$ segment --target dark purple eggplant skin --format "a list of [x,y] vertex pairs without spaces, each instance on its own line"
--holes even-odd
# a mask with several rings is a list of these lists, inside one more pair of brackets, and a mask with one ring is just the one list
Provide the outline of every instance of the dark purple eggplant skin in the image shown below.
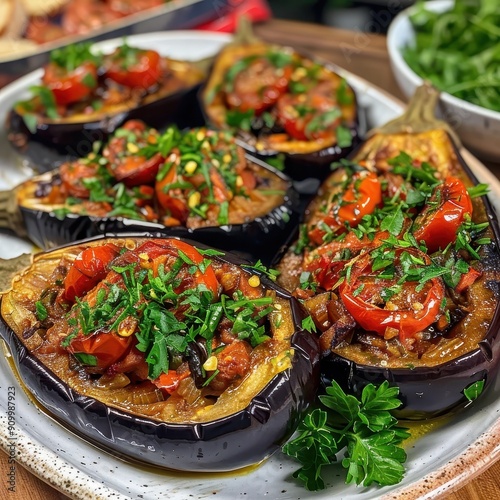
[[[301,325],[306,313],[296,299],[265,276],[256,272],[265,286],[276,291],[277,295],[290,302],[295,328],[291,341],[294,352],[292,367],[275,376],[265,388],[253,398],[248,407],[234,414],[212,422],[192,424],[172,424],[160,422],[109,407],[97,400],[78,394],[42,364],[25,348],[15,333],[0,319],[0,335],[6,342],[12,354],[15,365],[25,386],[54,417],[82,438],[117,456],[168,469],[199,472],[213,472],[234,470],[260,462],[278,450],[295,430],[304,414],[315,399],[319,383],[319,345],[316,337],[303,330]],[[227,252],[221,259],[236,265],[245,264],[243,260]],[[184,240],[200,248],[208,248],[190,240]],[[163,236],[142,233],[140,237]],[[116,237],[132,237],[127,233]]]
[[[359,396],[364,386],[370,383],[378,385],[387,379],[391,386],[397,386],[402,404],[394,413],[397,418],[411,420],[431,419],[462,408],[469,404],[463,390],[479,380],[485,380],[484,391],[494,382],[500,372],[500,280],[490,280],[485,283],[498,301],[494,315],[485,337],[473,351],[442,364],[432,367],[419,367],[412,369],[392,369],[358,364],[332,352],[321,360],[321,372],[322,386],[326,387],[335,379],[343,389]],[[499,271],[500,267],[500,229],[496,213],[488,198],[483,197],[485,209],[494,237],[492,243],[482,246],[481,256],[483,268]],[[478,180],[456,149],[457,156],[463,168],[473,183],[477,184]]]
[[272,167],[257,159],[247,155],[248,160],[261,166],[288,182],[288,187],[283,203],[264,216],[242,224],[188,229],[184,227],[167,227],[160,224],[117,217],[109,218],[102,218],[73,214],[69,214],[61,219],[52,212],[44,212],[20,206],[21,212],[28,237],[41,248],[45,249],[102,234],[111,234],[122,232],[156,231],[166,236],[173,236],[189,238],[213,247],[238,253],[243,257],[252,260],[260,259],[267,266],[297,225],[304,207],[293,184],[287,176]]
[[197,95],[200,85],[192,87],[161,98],[153,102],[112,115],[105,115],[99,120],[73,123],[69,122],[53,123],[40,122],[34,132],[30,131],[26,125],[21,115],[12,109],[6,119],[6,129],[9,142],[22,156],[27,158],[40,173],[54,169],[62,163],[76,158],[85,156],[92,152],[95,142],[105,142],[110,135],[127,121],[133,119],[143,120],[148,126],[160,129],[174,123],[181,128],[199,126],[203,125],[203,117],[198,105]]

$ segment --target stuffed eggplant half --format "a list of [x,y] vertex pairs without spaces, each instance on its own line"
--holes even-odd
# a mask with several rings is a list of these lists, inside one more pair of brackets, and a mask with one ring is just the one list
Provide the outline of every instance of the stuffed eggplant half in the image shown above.
[[[303,300],[319,328],[325,382],[333,378],[352,391],[359,392],[364,385],[388,380],[399,387],[403,404],[399,417],[416,419],[437,416],[468,402],[464,392],[472,383],[482,388],[496,378],[500,357],[499,287],[500,283],[499,234],[497,220],[485,194],[488,186],[479,184],[459,154],[446,130],[429,118],[429,108],[436,100],[424,87],[405,117],[372,135],[351,160],[347,161],[326,180],[310,207],[298,239],[280,262],[281,284]],[[423,108],[423,121],[418,120],[422,105],[421,99],[430,100]]]
[[289,48],[270,45],[243,34],[233,43],[223,48],[216,61],[201,95],[202,105],[209,123],[215,127],[236,130],[245,146],[252,152],[265,157],[284,154],[286,171],[292,178],[300,180],[310,177],[323,178],[329,173],[330,163],[346,156],[358,139],[358,125],[356,100],[354,92],[345,79],[338,75],[332,66],[305,57]]
[[196,110],[196,91],[206,74],[193,63],[178,61],[163,57],[157,51],[132,47],[125,42],[110,54],[100,54],[89,44],[77,44],[53,51],[50,56],[50,61],[44,68],[40,84],[30,88],[33,97],[16,103],[7,118],[7,132],[10,143],[33,163],[39,171],[46,171],[65,159],[84,156],[91,151],[93,142],[104,139],[128,119],[145,119],[150,126],[161,127],[171,123],[176,123],[181,126],[193,126],[201,124],[201,115],[196,116],[189,110]]
[[115,454],[157,466],[179,470],[204,471],[232,470],[262,461],[276,450],[293,432],[303,413],[314,398],[319,380],[319,351],[317,338],[301,328],[305,314],[298,302],[258,271],[244,266],[233,256],[176,239],[118,237],[84,242],[35,256],[32,265],[14,278],[12,288],[2,295],[0,332],[10,348],[20,376],[27,388],[45,408],[74,432]]
[[176,128],[169,128],[163,134],[139,121],[133,120],[122,125],[99,152],[93,152],[86,157],[62,164],[59,169],[41,175],[20,185],[15,192],[15,206],[19,208],[30,238],[44,248],[73,241],[101,233],[125,230],[160,230],[172,235],[191,235],[198,240],[214,246],[251,253],[266,245],[261,257],[271,256],[287,237],[291,226],[298,217],[295,213],[296,197],[290,182],[275,169],[246,156],[243,149],[236,144],[231,133],[197,129],[181,132]]

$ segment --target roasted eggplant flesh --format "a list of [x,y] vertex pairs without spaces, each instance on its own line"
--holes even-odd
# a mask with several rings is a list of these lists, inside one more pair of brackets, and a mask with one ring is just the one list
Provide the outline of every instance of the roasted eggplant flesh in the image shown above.
[[[18,150],[27,155],[40,169],[47,170],[51,164],[38,155],[46,155],[52,160],[62,160],[66,157],[80,157],[89,152],[89,147],[93,141],[103,140],[128,118],[145,118],[153,126],[164,126],[183,114],[191,116],[184,108],[187,93],[201,83],[205,74],[192,63],[174,60],[160,56],[156,51],[132,47],[125,43],[110,54],[98,54],[87,44],[74,45],[52,52],[50,61],[45,67],[40,85],[31,87],[32,98],[15,103],[7,120],[8,141]],[[181,118],[182,126],[188,126]]]
[[[493,376],[498,366],[498,352],[492,347],[498,333],[498,285],[500,277],[497,221],[486,198],[487,186],[477,183],[458,153],[446,131],[437,129],[418,133],[376,134],[366,141],[355,156],[326,180],[310,206],[299,237],[280,262],[280,284],[302,299],[321,333],[320,343],[328,377],[345,377],[345,382],[359,387],[363,377],[388,378],[397,385],[403,379],[420,379],[423,384],[438,377],[442,367],[447,367],[442,375],[474,368],[461,383],[460,390],[453,392],[452,402],[442,400],[434,414],[442,413],[465,399],[461,392],[476,374]],[[423,407],[418,415],[429,416]]]
[[[244,225],[248,232],[264,232],[273,240],[273,233],[280,233],[295,220],[295,198],[291,184],[281,173],[257,160],[247,157],[230,132],[224,131],[217,132],[201,128],[181,132],[175,127],[168,128],[163,134],[139,121],[133,120],[123,125],[101,148],[83,158],[64,163],[60,168],[29,180],[16,189],[16,202],[22,212],[30,237],[44,247],[54,243],[64,243],[112,229],[113,225],[126,217],[129,227],[170,231],[199,233],[206,243],[227,247],[224,241]],[[72,224],[78,233],[69,234],[64,240],[62,230],[54,233],[50,228]],[[215,236],[219,241],[208,241],[210,231],[224,226],[228,234]],[[276,236],[280,241],[270,242],[275,251],[287,235]],[[252,246],[247,242],[241,245],[248,250]],[[85,220],[74,221],[75,216]],[[250,230],[249,225],[260,227]]]
[[203,104],[209,123],[219,128],[237,128],[242,139],[251,150],[265,155],[280,153],[300,156],[315,163],[321,160],[330,162],[332,154],[337,158],[348,151],[357,137],[357,112],[355,95],[349,84],[330,67],[302,56],[290,49],[257,42],[246,44],[232,44],[223,49],[216,60],[202,95]]
[[[12,289],[2,297],[1,313],[4,324],[2,334],[14,352],[22,377],[42,404],[48,404],[61,387],[62,406],[50,409],[68,425],[91,440],[129,456],[162,466],[180,469],[220,470],[236,468],[264,459],[293,431],[299,416],[313,399],[318,378],[319,353],[316,339],[298,327],[305,315],[296,301],[254,270],[236,265],[234,257],[177,239],[138,239],[129,237],[89,241],[36,256],[31,267],[14,279]],[[84,422],[103,419],[102,408],[110,415],[107,424],[116,437],[116,442],[100,439],[101,433],[90,429]],[[253,432],[262,424],[263,445],[245,444],[251,452],[246,457],[239,433]],[[219,438],[231,443],[232,435],[240,447],[218,457],[210,451],[220,446]],[[157,440],[147,453],[130,444],[135,440],[143,443]],[[277,392],[267,400],[261,398],[270,385]],[[129,449],[120,443],[125,427]],[[147,426],[157,430],[152,436],[144,430]],[[65,406],[79,406],[81,407],[66,413]],[[80,425],[68,415],[78,413]],[[52,389],[44,376],[56,381]],[[235,452],[241,454],[233,464]],[[206,446],[206,455],[199,453]]]

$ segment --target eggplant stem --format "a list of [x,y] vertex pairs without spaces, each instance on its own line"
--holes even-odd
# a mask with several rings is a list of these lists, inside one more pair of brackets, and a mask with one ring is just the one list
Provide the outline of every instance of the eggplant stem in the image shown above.
[[25,237],[27,236],[22,215],[17,205],[16,196],[16,190],[6,190],[4,191],[0,191],[0,228],[6,228],[12,230],[17,235],[21,237]]
[[451,137],[457,147],[460,147],[461,143],[456,133],[447,122],[436,118],[435,109],[441,92],[430,83],[426,81],[424,84],[417,88],[404,113],[395,119],[388,122],[381,127],[373,129],[368,133],[368,137],[378,134],[390,135],[400,133],[419,133],[439,129],[444,129]]
[[[239,17],[236,31],[231,42],[224,46],[225,48],[230,46],[251,45],[263,42],[253,33],[252,20],[247,16],[244,15]],[[208,74],[217,56],[216,54],[205,58],[194,61],[191,64],[204,73]]]
[[239,17],[236,31],[233,40],[231,44],[238,45],[249,45],[263,42],[254,34],[251,20],[247,15],[243,15]]
[[7,259],[0,258],[0,294],[4,293],[12,288],[12,280],[32,263],[32,255],[26,253],[13,258]]

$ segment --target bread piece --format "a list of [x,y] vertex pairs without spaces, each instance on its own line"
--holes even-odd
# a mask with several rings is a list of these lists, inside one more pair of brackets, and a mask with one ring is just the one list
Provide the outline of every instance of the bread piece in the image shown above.
[[31,41],[22,39],[16,39],[0,38],[0,60],[5,59],[9,59],[12,57],[21,57],[30,53],[40,50],[37,44]]
[[20,38],[27,22],[27,14],[21,2],[17,0],[0,0],[0,38],[8,38],[15,39]]
[[52,15],[57,13],[62,7],[68,3],[68,0],[20,0],[29,16],[35,16]]

